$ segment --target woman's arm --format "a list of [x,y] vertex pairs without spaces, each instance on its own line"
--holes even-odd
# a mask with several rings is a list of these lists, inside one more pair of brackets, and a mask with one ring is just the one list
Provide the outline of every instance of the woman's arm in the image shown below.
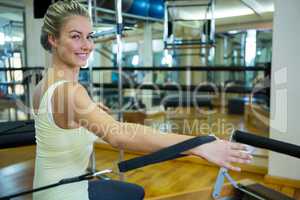
[[[159,131],[152,128],[137,124],[129,123],[123,123],[119,122],[114,119],[104,111],[99,108],[90,98],[84,87],[78,84],[69,86],[70,95],[68,104],[71,105],[69,111],[73,112],[74,121],[103,139],[114,147],[123,149],[147,152],[153,152],[158,150],[183,141],[191,138],[192,136],[181,135],[172,133],[166,134],[161,134]],[[189,154],[200,156],[218,165],[234,170],[240,170],[240,169],[231,165],[231,162],[247,163],[251,160],[251,156],[244,152],[245,146],[240,144],[230,142],[221,140],[215,140],[217,141],[202,145],[187,152]]]

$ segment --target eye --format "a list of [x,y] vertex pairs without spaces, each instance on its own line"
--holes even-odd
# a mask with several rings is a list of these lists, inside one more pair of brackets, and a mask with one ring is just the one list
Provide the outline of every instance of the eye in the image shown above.
[[76,40],[80,39],[80,35],[76,34],[75,35],[71,35],[71,38]]
[[92,41],[96,38],[92,35],[88,35],[90,36],[87,36],[87,39],[90,41]]

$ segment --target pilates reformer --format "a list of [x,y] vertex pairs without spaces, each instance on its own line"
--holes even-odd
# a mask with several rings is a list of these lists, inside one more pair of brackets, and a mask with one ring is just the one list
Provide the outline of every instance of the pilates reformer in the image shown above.
[[[96,172],[91,172],[75,177],[63,179],[56,183],[26,191],[2,197],[0,197],[0,200],[8,200],[15,197],[36,192],[65,184],[69,184],[85,180],[90,180],[106,174],[114,173],[115,174],[123,173],[149,165],[185,156],[181,153],[198,146],[216,140],[216,136],[204,136],[193,138],[171,146],[153,153],[143,156],[124,161],[118,162],[118,169],[106,169]],[[228,173],[228,170],[224,168],[220,168],[211,197],[217,200],[252,200],[292,200],[292,198],[263,186],[259,184],[254,184],[246,186],[236,182]],[[246,132],[238,131],[234,131],[230,140],[261,148],[263,148],[295,157],[300,159],[300,146],[276,140],[254,135]],[[225,197],[221,197],[221,192],[225,179],[227,179],[234,189],[234,196]]]
[[[212,195],[213,199],[226,200],[292,200],[293,198],[287,196],[279,192],[273,190],[260,184],[254,183],[249,184],[245,185],[238,183],[228,174],[228,170],[222,167],[219,171],[214,187]],[[300,146],[276,140],[255,135],[240,131],[235,131],[232,135],[231,140],[253,146],[270,150],[276,152],[288,155],[298,158],[300,158]],[[234,195],[227,197],[221,197],[221,193],[224,182],[226,178],[234,189]]]

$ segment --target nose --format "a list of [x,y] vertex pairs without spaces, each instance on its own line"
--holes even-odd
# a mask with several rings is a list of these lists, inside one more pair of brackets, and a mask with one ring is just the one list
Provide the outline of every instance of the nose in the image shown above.
[[92,51],[94,47],[94,42],[92,40],[85,38],[83,38],[82,41],[82,46],[81,46],[83,50],[88,51]]

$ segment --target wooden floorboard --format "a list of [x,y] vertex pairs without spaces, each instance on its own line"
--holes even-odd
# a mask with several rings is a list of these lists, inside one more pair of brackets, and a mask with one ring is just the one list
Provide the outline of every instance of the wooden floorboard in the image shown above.
[[[165,195],[170,195],[176,193],[182,193],[187,191],[191,191],[209,187],[213,185],[219,168],[212,166],[177,160],[173,160],[132,171],[126,174],[126,181],[139,184],[145,188],[147,198],[153,198]],[[3,195],[17,192],[32,188],[32,182],[34,166],[34,160],[32,159],[27,161],[23,161],[19,163],[7,166],[0,169],[0,194]],[[236,180],[250,179],[263,184],[271,188],[291,196],[300,197],[299,190],[291,187],[284,187],[273,184],[264,183],[264,175],[247,172],[237,173],[239,172],[231,172],[232,177]],[[99,170],[112,167],[117,164],[118,152],[108,149],[96,148],[96,165]],[[34,155],[35,150],[35,146],[26,147],[28,154]],[[138,155],[135,154],[125,154],[125,160]],[[9,151],[5,151],[5,155],[0,151],[0,157],[5,156],[3,157],[9,158],[6,155]],[[18,151],[18,148],[17,148],[11,149],[11,151]],[[119,178],[115,176],[112,176],[112,178]],[[22,199],[31,199],[29,197]],[[14,153],[15,157],[18,154]]]
[[297,200],[300,200],[300,189],[296,189],[294,194],[294,198]]
[[[32,189],[33,176],[34,172],[34,160],[28,160],[30,161],[26,161],[16,164],[5,167],[0,170],[0,192],[1,196],[4,196]],[[31,195],[26,195],[26,196],[19,198],[14,198],[17,199],[31,199]]]
[[0,168],[11,165],[17,163],[30,160],[35,158],[35,149],[30,145],[28,146],[24,146],[16,148],[12,148],[0,149]]

